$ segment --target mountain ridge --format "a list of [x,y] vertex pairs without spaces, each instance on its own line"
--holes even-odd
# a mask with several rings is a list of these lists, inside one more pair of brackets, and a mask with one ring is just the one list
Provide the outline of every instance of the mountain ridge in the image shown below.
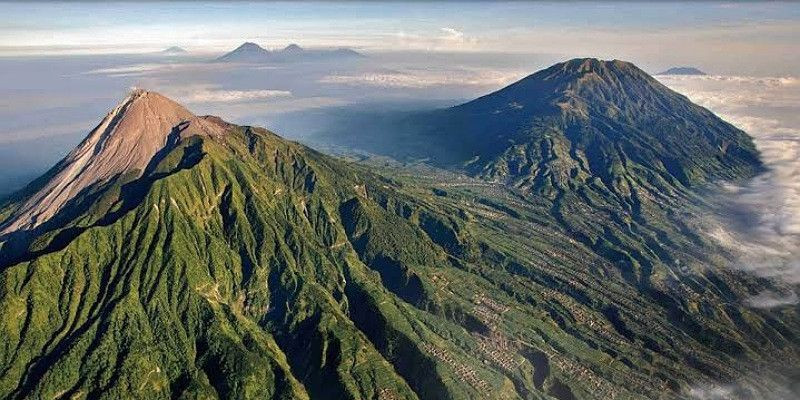
[[246,42],[233,50],[219,57],[214,61],[223,62],[293,62],[316,61],[333,61],[363,58],[364,55],[354,50],[347,48],[340,48],[332,50],[306,49],[294,43],[288,45],[283,49],[271,51],[264,48],[253,42]]

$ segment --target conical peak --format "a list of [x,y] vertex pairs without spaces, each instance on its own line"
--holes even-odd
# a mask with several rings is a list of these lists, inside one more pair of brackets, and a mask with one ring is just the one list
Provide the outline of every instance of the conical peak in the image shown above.
[[150,118],[156,118],[172,122],[176,125],[181,122],[191,119],[194,115],[180,104],[175,101],[164,96],[159,93],[138,88],[134,88],[130,93],[117,108],[121,106],[124,111],[122,115],[127,118],[135,116]]
[[630,62],[618,60],[602,60],[594,58],[577,58],[555,64],[526,77],[512,85],[463,105],[474,112],[493,112],[507,108],[517,113],[538,113],[542,115],[566,112],[586,116],[590,108],[603,109],[615,109],[608,112],[613,113],[618,109],[633,110],[639,106],[656,107],[663,99],[674,97],[674,94],[656,80]]
[[162,49],[162,53],[176,53],[174,54],[181,53],[186,53],[188,52],[184,49],[178,46],[172,46],[163,50]]
[[[104,147],[114,144],[124,144],[130,142],[130,146],[136,149],[146,149],[161,148],[171,134],[179,133],[181,138],[194,135],[213,136],[224,134],[227,129],[228,125],[217,118],[198,117],[177,102],[157,92],[136,88],[130,92],[128,96],[108,114],[97,128],[87,137],[86,141],[90,141],[94,138],[102,141]],[[145,151],[141,156],[149,161],[150,151]]]
[[0,234],[16,230],[33,228],[50,219],[78,194],[95,185],[104,183],[123,175],[130,174],[142,175],[157,153],[172,145],[181,138],[194,135],[211,136],[220,136],[229,129],[229,125],[218,119],[206,117],[198,117],[176,102],[158,93],[135,88],[124,100],[111,110],[94,130],[55,167],[48,182],[38,189],[0,229]]
[[253,42],[245,42],[234,50],[235,51],[245,50],[250,51],[266,51],[266,50],[257,44]]
[[285,52],[298,52],[303,51],[303,48],[296,44],[291,44],[289,45],[282,50]]
[[190,121],[196,118],[191,112],[176,102],[158,93],[141,89],[134,89],[123,101],[112,110],[95,130],[91,132],[85,141],[99,140],[104,150],[112,146],[120,146],[138,151],[144,150],[140,155],[133,154],[130,156],[147,158],[151,149],[162,146],[172,132],[173,128],[184,122]]
[[130,94],[109,115],[117,118],[115,133],[131,135],[131,131],[126,128],[132,127],[134,136],[142,134],[154,134],[165,137],[175,130],[179,130],[182,137],[197,135],[217,136],[226,132],[229,125],[217,117],[199,117],[195,115],[179,103],[157,92],[137,88],[132,90]]

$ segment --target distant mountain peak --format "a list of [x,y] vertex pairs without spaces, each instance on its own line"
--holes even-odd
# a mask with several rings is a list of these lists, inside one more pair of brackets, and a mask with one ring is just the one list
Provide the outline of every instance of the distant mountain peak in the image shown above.
[[336,54],[355,57],[360,58],[366,57],[365,55],[357,51],[350,48],[342,47],[343,48],[338,48],[332,52]]
[[217,61],[238,61],[253,62],[269,56],[272,53],[254,42],[245,42],[233,50],[217,58]]
[[348,60],[365,57],[352,49],[342,48],[334,50],[322,49],[305,49],[293,43],[280,50],[272,51],[267,50],[252,42],[246,42],[233,50],[218,58],[217,61],[232,62],[249,62],[253,63],[268,62],[300,62],[323,61],[333,61]]
[[101,184],[127,173],[143,173],[157,153],[180,138],[196,135],[212,136],[224,134],[226,126],[217,119],[206,117],[198,117],[176,102],[158,93],[137,88],[131,91],[129,95],[106,115],[97,127],[92,130],[82,142],[51,170],[48,181],[43,183],[20,209],[0,227],[0,234],[16,230],[33,228],[47,221],[63,208],[70,200],[83,191],[97,184]]
[[165,49],[160,52],[163,54],[171,54],[169,55],[178,54],[184,54],[188,52],[184,49],[178,46],[172,46],[170,47]]
[[267,50],[263,48],[257,44],[252,42],[244,42],[244,43],[237,47],[234,51],[245,50],[261,50],[265,51]]
[[291,44],[290,44],[281,51],[286,52],[300,52],[304,51],[304,49],[298,45],[293,43]]
[[673,67],[668,69],[657,74],[658,75],[707,75],[706,73],[694,67]]

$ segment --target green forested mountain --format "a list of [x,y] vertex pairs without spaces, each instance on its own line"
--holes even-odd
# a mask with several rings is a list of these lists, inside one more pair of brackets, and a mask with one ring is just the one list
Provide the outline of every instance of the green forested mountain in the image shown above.
[[[749,308],[743,300],[778,283],[725,268],[728,254],[705,239],[691,218],[702,209],[692,187],[717,178],[741,178],[759,170],[757,157],[747,136],[675,94],[634,101],[590,83],[599,75],[583,75],[557,114],[534,118],[524,131],[476,101],[453,110],[466,116],[511,125],[466,131],[459,155],[474,157],[472,144],[513,138],[513,146],[494,146],[465,166],[478,180],[439,171],[381,170],[328,157],[259,128],[230,125],[214,117],[197,117],[155,93],[137,93],[121,104],[71,155],[2,206],[0,249],[0,398],[171,398],[468,399],[685,398],[698,386],[734,383],[740,396],[767,397],[797,374],[800,322],[797,307],[767,310]],[[509,93],[502,98],[511,114],[552,101],[537,98],[521,104]],[[606,62],[602,68],[624,68],[628,65]],[[580,61],[581,68],[593,68],[593,61]],[[510,93],[523,91],[522,80]],[[616,86],[627,91],[632,81]],[[126,162],[108,165],[123,155]]]
[[469,170],[492,177],[514,179],[518,185],[545,186],[562,186],[581,177],[597,177],[612,186],[619,177],[632,178],[642,174],[645,179],[690,184],[716,178],[734,179],[752,172],[759,164],[757,154],[751,140],[746,134],[663,85],[632,64],[618,60],[574,59],[545,69],[494,93],[445,111],[441,117],[453,129],[446,131],[459,139],[449,142],[462,144],[457,150],[474,159],[468,165]]
[[[609,61],[588,58],[570,60],[539,71],[497,91],[460,105],[431,112],[416,112],[396,118],[384,116],[385,126],[377,124],[374,130],[359,130],[355,124],[344,129],[331,128],[335,136],[320,138],[320,142],[336,142],[401,159],[423,159],[440,166],[461,169],[471,174],[545,192],[585,180],[591,177],[601,179],[607,184],[626,179],[648,180],[655,184],[673,184],[691,185],[715,179],[736,179],[750,175],[761,167],[752,141],[745,133],[665,86],[631,63],[617,60]],[[369,126],[369,121],[357,120],[358,125]]]

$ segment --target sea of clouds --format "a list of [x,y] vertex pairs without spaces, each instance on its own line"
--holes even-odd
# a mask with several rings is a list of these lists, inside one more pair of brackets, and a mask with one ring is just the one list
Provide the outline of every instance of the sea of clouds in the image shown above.
[[323,76],[318,82],[332,84],[341,84],[355,86],[387,88],[425,88],[445,86],[503,87],[519,79],[525,74],[521,71],[513,70],[502,70],[487,68],[478,68],[453,67],[440,69],[422,68],[410,68],[403,70],[394,70],[372,71],[355,74],[340,74]]
[[693,101],[709,109],[752,136],[768,171],[745,183],[724,185],[722,198],[723,208],[718,223],[711,224],[708,234],[740,256],[734,267],[750,271],[761,276],[778,279],[786,284],[784,290],[764,292],[747,299],[750,307],[769,308],[798,303],[798,295],[792,288],[800,284],[800,114],[800,79],[793,77],[700,76],[659,76],[662,83],[685,95]]

